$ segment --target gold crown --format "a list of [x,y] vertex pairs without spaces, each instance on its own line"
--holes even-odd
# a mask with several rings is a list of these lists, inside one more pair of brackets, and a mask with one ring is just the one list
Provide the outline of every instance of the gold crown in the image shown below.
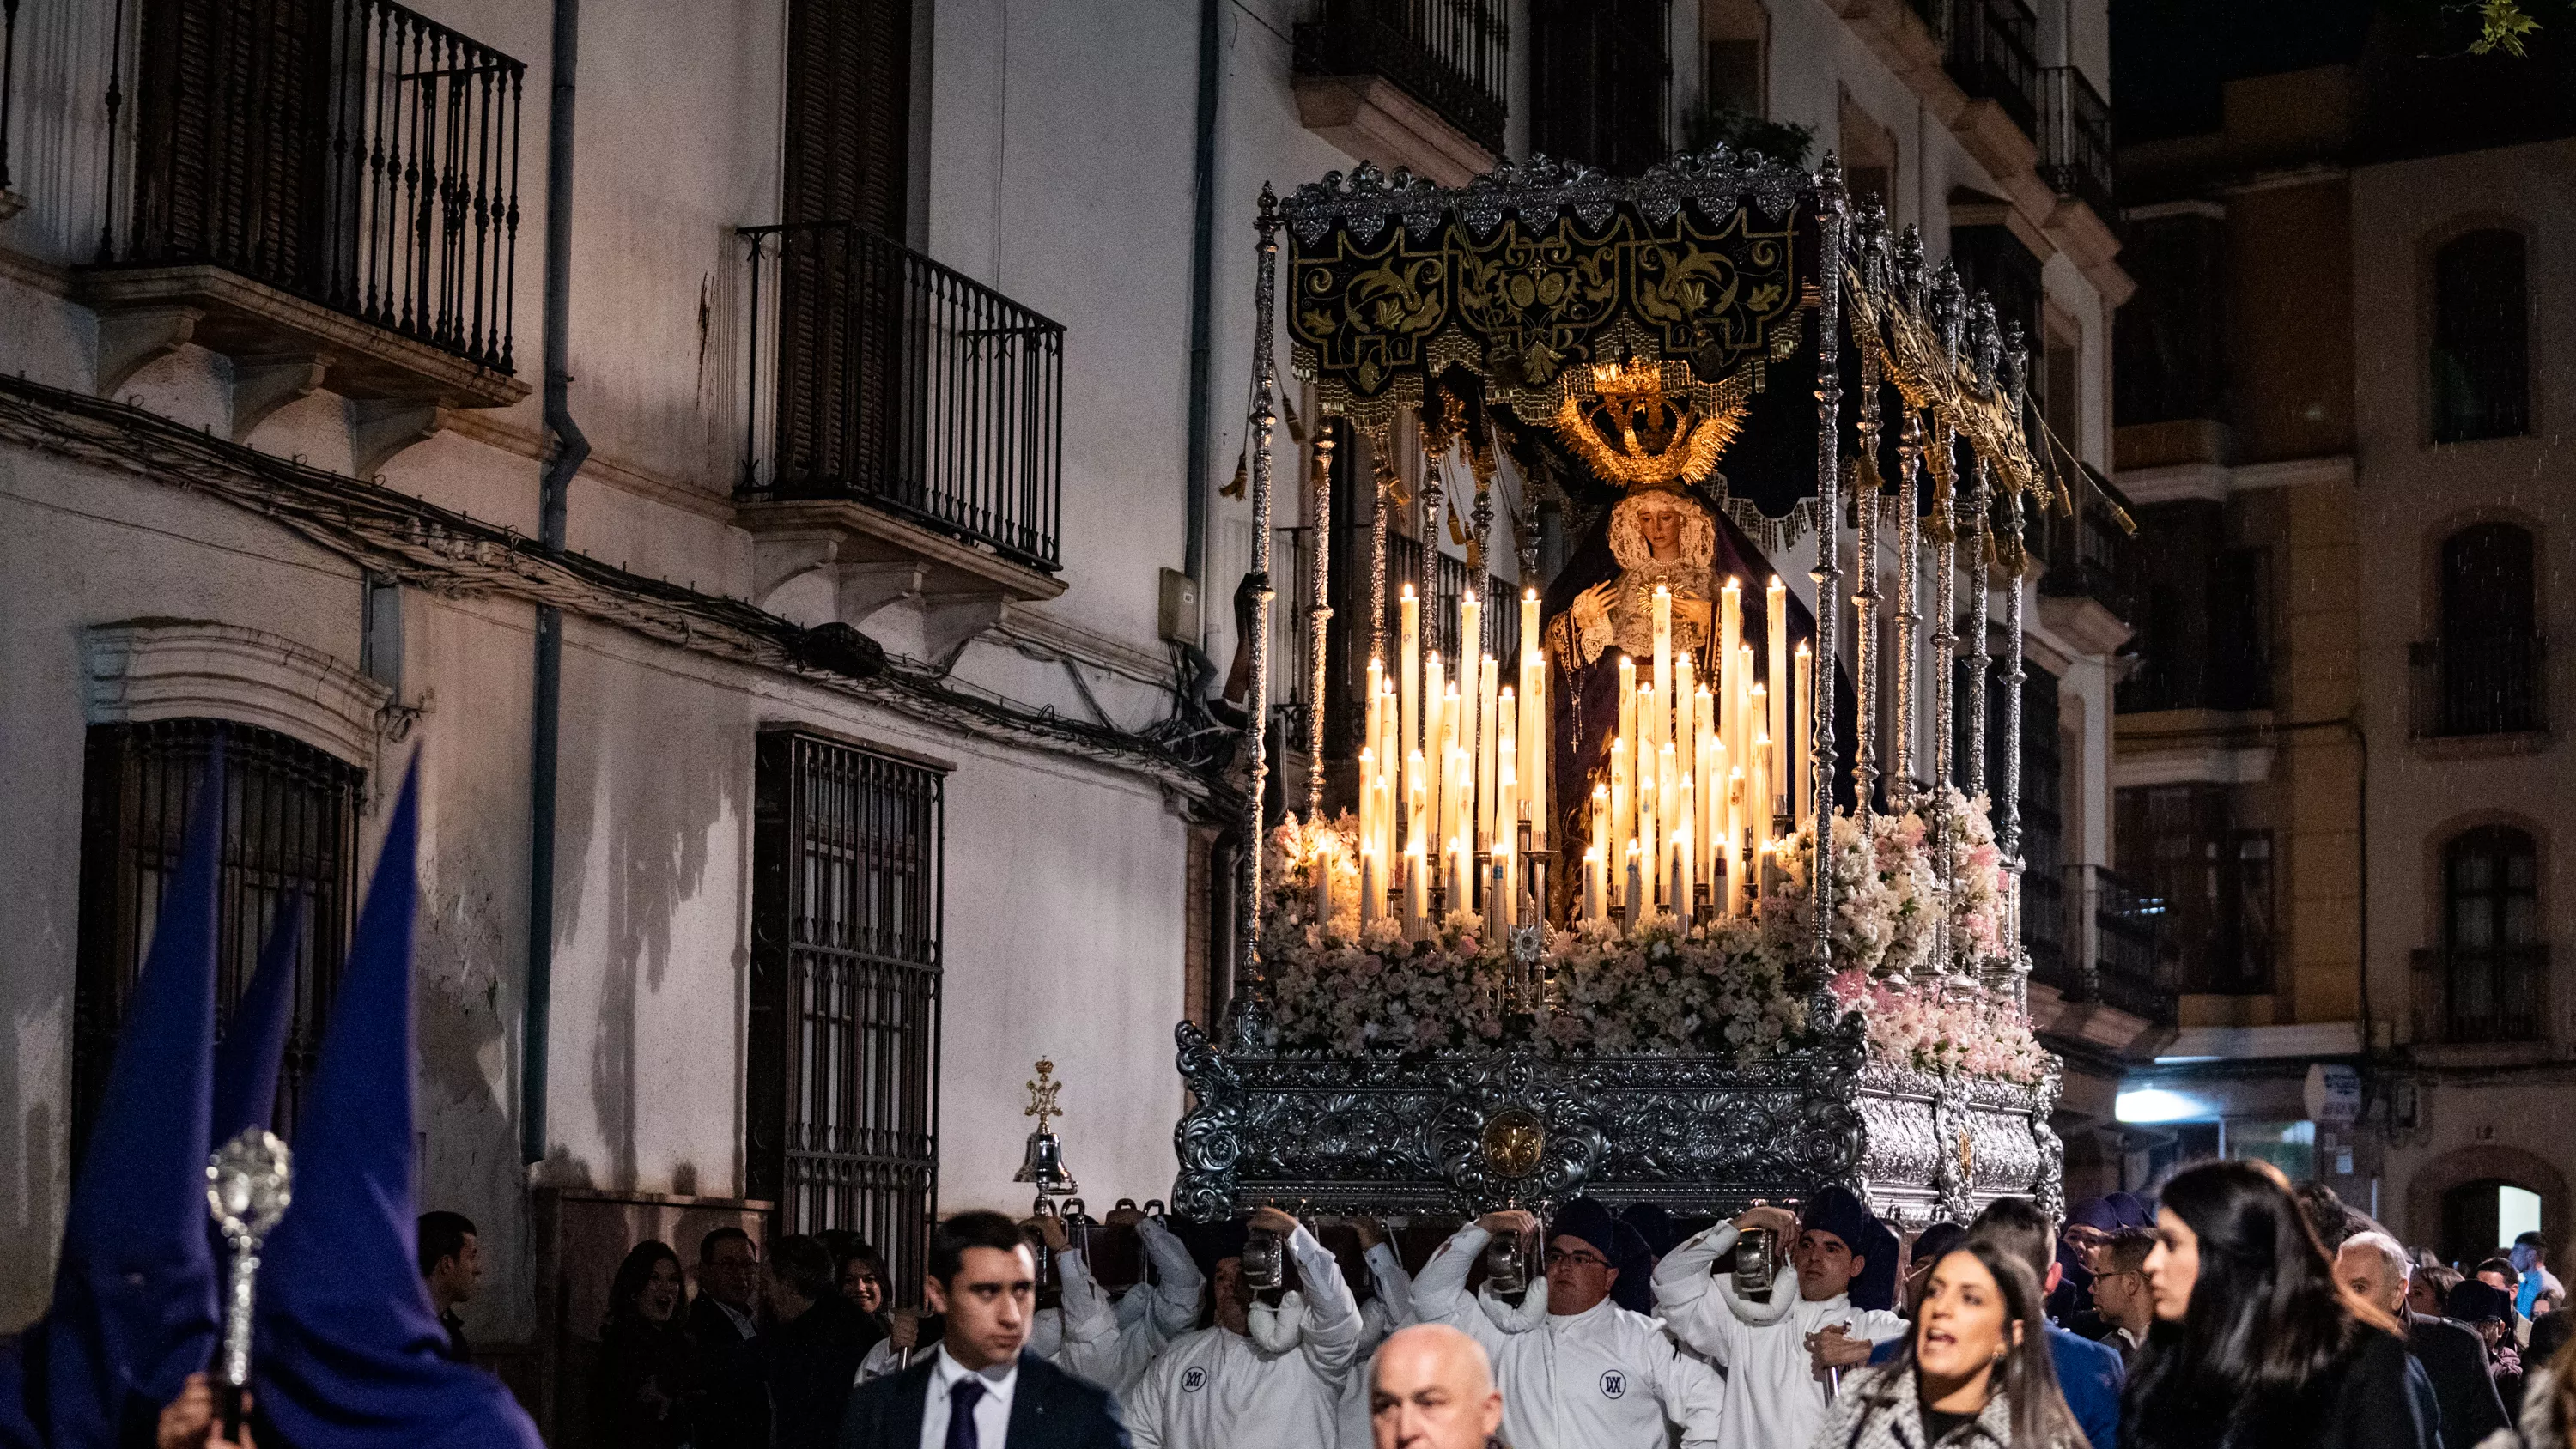
[[1659,364],[1612,362],[1591,367],[1588,388],[1569,389],[1553,424],[1571,448],[1603,479],[1629,488],[1675,489],[1706,477],[1738,430],[1743,410],[1738,401],[1704,417],[1685,401],[1666,394]]

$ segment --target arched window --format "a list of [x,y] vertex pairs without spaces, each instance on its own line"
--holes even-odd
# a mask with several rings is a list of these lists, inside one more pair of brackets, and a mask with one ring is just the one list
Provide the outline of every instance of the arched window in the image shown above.
[[2434,259],[2434,325],[2430,358],[2434,440],[2443,443],[2523,434],[2529,431],[2529,409],[2525,241],[2519,233],[2501,228],[2466,232],[2440,248]]
[[2522,732],[2541,729],[2534,537],[2528,531],[2510,523],[2492,522],[2465,527],[2444,540],[2441,550],[2440,611],[2440,707],[2438,733],[2447,736]]
[[2457,1042],[2532,1040],[2545,1035],[2543,988],[2546,962],[2539,936],[2536,845],[2527,831],[2493,824],[2468,830],[2447,843],[2443,851],[2444,953],[2446,1040]]

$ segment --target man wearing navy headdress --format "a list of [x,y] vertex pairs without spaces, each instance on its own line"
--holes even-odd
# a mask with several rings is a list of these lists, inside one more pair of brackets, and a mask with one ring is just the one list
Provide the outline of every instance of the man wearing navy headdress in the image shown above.
[[[1865,1363],[1875,1342],[1903,1336],[1908,1325],[1891,1310],[1855,1306],[1850,1289],[1869,1270],[1871,1252],[1893,1253],[1893,1241],[1880,1244],[1884,1230],[1851,1192],[1829,1186],[1810,1201],[1803,1221],[1777,1206],[1759,1206],[1693,1237],[1667,1256],[1653,1278],[1656,1304],[1677,1339],[1725,1371],[1726,1399],[1718,1449],[1765,1449],[1810,1443],[1822,1419],[1833,1374]],[[1789,1260],[1774,1277],[1768,1302],[1750,1302],[1736,1295],[1729,1275],[1711,1276],[1715,1263],[1735,1247],[1742,1230],[1768,1227],[1794,1244]]]
[[1541,1225],[1534,1214],[1517,1210],[1491,1213],[1448,1238],[1414,1280],[1414,1305],[1420,1319],[1464,1330],[1486,1349],[1504,1397],[1504,1438],[1517,1449],[1659,1449],[1669,1443],[1668,1426],[1678,1427],[1683,1449],[1708,1449],[1718,1443],[1722,1384],[1707,1365],[1680,1353],[1645,1307],[1653,1259],[1640,1235],[1590,1198],[1568,1201],[1547,1226],[1545,1279],[1533,1283],[1517,1321],[1502,1323],[1465,1290],[1469,1272],[1495,1233],[1534,1233]]

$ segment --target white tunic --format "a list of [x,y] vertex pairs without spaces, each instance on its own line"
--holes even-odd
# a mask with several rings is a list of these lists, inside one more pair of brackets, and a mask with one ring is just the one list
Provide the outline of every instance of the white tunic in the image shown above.
[[1125,1405],[1133,1449],[1320,1449],[1335,1442],[1337,1403],[1353,1361],[1361,1326],[1359,1310],[1332,1254],[1302,1225],[1287,1241],[1302,1281],[1302,1320],[1294,1345],[1276,1353],[1263,1350],[1250,1338],[1219,1325],[1188,1334],[1168,1344]]
[[1490,1239],[1483,1229],[1471,1223],[1445,1242],[1414,1281],[1414,1306],[1420,1321],[1445,1323],[1471,1334],[1487,1351],[1504,1398],[1504,1437],[1516,1449],[1664,1449],[1671,1442],[1666,1423],[1678,1426],[1683,1449],[1704,1449],[1718,1442],[1723,1386],[1710,1367],[1680,1353],[1658,1320],[1604,1301],[1577,1315],[1547,1315],[1542,1326],[1523,1333],[1506,1333],[1464,1289],[1471,1267]]
[[1184,1246],[1158,1220],[1146,1219],[1137,1224],[1140,1240],[1155,1271],[1155,1282],[1136,1284],[1112,1300],[1091,1275],[1082,1255],[1069,1253],[1060,1258],[1063,1286],[1064,1348],[1050,1359],[1067,1370],[1111,1389],[1123,1401],[1129,1397],[1166,1344],[1195,1326],[1205,1279]]
[[1365,1260],[1376,1292],[1361,1308],[1361,1334],[1341,1397],[1339,1442],[1343,1449],[1375,1449],[1369,1408],[1371,1365],[1375,1351],[1395,1330],[1418,1322],[1412,1307],[1412,1280],[1392,1247],[1382,1242],[1366,1251]]
[[1903,1336],[1909,1325],[1893,1312],[1853,1308],[1846,1294],[1815,1302],[1800,1298],[1794,1269],[1784,1264],[1776,1275],[1770,1304],[1746,1303],[1735,1296],[1730,1277],[1712,1277],[1711,1266],[1735,1245],[1739,1233],[1731,1224],[1719,1224],[1677,1247],[1661,1261],[1654,1278],[1657,1307],[1681,1342],[1725,1371],[1726,1410],[1717,1449],[1770,1449],[1811,1443],[1830,1399],[1806,1346],[1807,1336],[1836,1323],[1846,1326],[1852,1336],[1877,1342]]

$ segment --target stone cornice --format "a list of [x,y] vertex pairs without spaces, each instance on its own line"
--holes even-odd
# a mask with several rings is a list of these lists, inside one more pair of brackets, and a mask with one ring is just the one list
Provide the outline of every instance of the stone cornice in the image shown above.
[[1151,779],[1179,800],[1205,804],[1216,791],[1207,778],[1145,737],[1078,722],[970,692],[916,665],[892,661],[884,672],[858,678],[830,667],[838,652],[820,634],[746,604],[633,574],[574,552],[553,552],[514,531],[472,519],[391,489],[278,458],[191,430],[144,410],[12,377],[0,377],[0,443],[11,443],[222,500],[268,519],[306,541],[410,587],[449,597],[503,596],[558,609],[692,652],[772,672],[979,739],[1061,755]]

